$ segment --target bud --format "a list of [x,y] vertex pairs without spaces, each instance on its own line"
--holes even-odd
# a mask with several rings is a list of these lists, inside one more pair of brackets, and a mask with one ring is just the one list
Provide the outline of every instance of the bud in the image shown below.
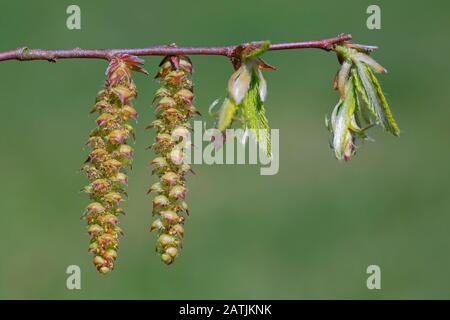
[[151,163],[155,169],[163,169],[167,167],[168,166],[167,163],[166,159],[162,157],[157,157],[151,161]]
[[163,145],[171,145],[172,141],[171,136],[168,134],[162,133],[164,134],[158,134],[156,137],[156,143]]
[[105,208],[101,204],[97,202],[92,202],[94,203],[91,203],[86,207],[85,212],[89,214],[96,214],[104,212]]
[[117,242],[117,236],[113,235],[109,233],[105,233],[98,237],[97,241],[99,245],[106,245],[104,246],[115,245]]
[[108,102],[106,101],[101,101],[99,100],[92,108],[90,112],[90,113],[99,112],[105,112],[110,106]]
[[134,97],[136,93],[135,94],[134,88],[128,87],[123,85],[119,85],[117,86],[116,86],[111,89],[114,94],[119,98],[122,103],[123,104],[127,102],[130,98]]
[[163,97],[156,106],[156,109],[165,109],[174,108],[176,105],[176,103],[174,99],[166,96],[167,97]]
[[100,266],[105,265],[107,264],[107,260],[100,256],[95,256],[93,261],[96,266]]
[[186,189],[184,186],[180,185],[176,185],[172,187],[169,193],[169,197],[176,199],[184,199],[186,194]]
[[172,263],[173,262],[173,258],[168,254],[167,253],[163,253],[162,255],[161,253],[161,259],[164,263],[168,265]]
[[105,274],[110,272],[111,270],[111,269],[105,266],[103,266],[98,269],[101,274]]
[[177,235],[181,237],[185,236],[184,235],[184,227],[180,224],[176,224],[171,227],[170,232],[173,235]]
[[112,214],[108,214],[103,217],[103,221],[112,225],[116,225],[118,223],[118,219],[117,216],[116,216]]
[[108,113],[103,113],[98,117],[96,121],[99,126],[102,126],[111,121],[114,119],[114,116]]
[[161,211],[160,214],[164,221],[165,221],[170,225],[178,222],[179,220],[179,218],[177,214],[173,211]]
[[153,200],[153,208],[161,207],[165,207],[169,205],[169,201],[168,198],[163,195],[157,195]]
[[121,172],[118,172],[116,175],[111,177],[111,181],[114,182],[116,182],[126,186],[128,185],[128,179],[127,175]]
[[94,253],[98,253],[100,247],[99,246],[97,242],[93,242],[89,244],[88,251]]
[[109,259],[110,260],[115,260],[117,257],[117,251],[113,249],[108,249],[110,250],[107,250],[105,254],[105,258]]
[[194,96],[193,94],[190,90],[186,89],[180,89],[175,95],[176,98],[183,100],[183,101],[188,103],[191,104],[193,100]]
[[113,130],[108,136],[108,140],[113,144],[123,144],[127,138],[127,133],[123,130]]
[[112,175],[120,170],[122,166],[122,163],[119,161],[115,159],[109,159],[111,160],[107,160],[104,164],[104,166],[106,170],[109,175]]
[[124,105],[126,106],[123,106],[121,112],[122,110],[122,115],[124,116],[125,120],[129,118],[137,119],[137,117],[138,113],[137,113],[136,109],[128,105]]
[[168,234],[161,234],[158,239],[158,242],[160,246],[164,248],[165,247],[172,245],[174,245],[176,242],[174,237]]
[[104,197],[105,202],[111,205],[112,204],[118,205],[121,201],[123,201],[122,197],[119,193],[115,192],[109,192],[111,193],[107,193]]
[[151,225],[150,231],[151,229],[151,231],[156,230],[162,230],[164,227],[163,222],[162,224],[161,220],[158,219],[154,221],[153,222]]
[[168,83],[167,84],[175,86],[180,86],[185,78],[185,73],[181,71],[171,71],[173,72],[169,72],[164,78],[164,81]]
[[97,136],[93,136],[89,138],[86,144],[87,145],[88,145],[95,149],[96,148],[105,148],[105,143],[102,137]]
[[250,86],[251,77],[251,73],[248,68],[247,64],[242,64],[240,68],[233,73],[229,80],[228,87],[229,94],[236,104],[239,105],[247,94]]
[[173,258],[175,258],[178,254],[178,249],[174,247],[170,247],[168,248],[167,248],[165,252],[170,256]]
[[179,179],[179,177],[176,173],[172,172],[168,171],[170,172],[166,172],[161,178],[162,181],[168,185],[171,186],[176,183]]
[[108,154],[106,150],[102,148],[99,148],[94,150],[89,154],[89,158],[87,158],[91,161],[96,161],[94,160],[102,161]]
[[89,163],[89,164],[84,165],[82,170],[84,171],[86,175],[89,180],[94,180],[99,178],[101,174],[102,173],[98,170],[97,170],[95,166]]
[[161,193],[165,191],[162,188],[161,184],[158,182],[157,182],[153,184],[150,188],[148,193],[153,192],[157,193]]
[[158,89],[155,93],[155,99],[162,98],[166,96],[169,96],[171,93],[169,89],[162,87]]
[[189,74],[191,74],[193,70],[192,64],[189,58],[185,56],[186,57],[181,57],[180,61],[180,65],[179,68],[185,72]]
[[170,108],[161,113],[161,116],[165,118],[167,121],[171,122],[175,122],[179,120],[184,118],[183,114],[181,112],[174,108]]
[[95,235],[99,234],[99,233],[103,232],[103,228],[100,226],[96,224],[95,224],[88,226],[88,234],[92,236]]
[[107,192],[109,188],[109,184],[108,180],[104,179],[97,179],[90,184],[91,187],[94,192],[102,193]]
[[118,151],[119,155],[123,157],[130,158],[133,156],[133,148],[128,145],[124,144],[123,144],[119,146]]

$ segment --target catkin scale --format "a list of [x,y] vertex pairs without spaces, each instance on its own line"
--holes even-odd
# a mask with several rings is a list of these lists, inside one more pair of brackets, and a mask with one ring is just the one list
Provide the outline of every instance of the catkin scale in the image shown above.
[[86,207],[84,217],[88,225],[87,231],[91,238],[88,250],[94,254],[93,262],[98,271],[104,275],[113,269],[117,255],[119,236],[124,233],[118,225],[118,216],[124,211],[119,205],[127,195],[125,190],[128,180],[125,170],[132,165],[133,148],[127,144],[127,140],[135,135],[133,127],[128,123],[129,119],[136,119],[137,113],[133,107],[131,101],[136,95],[136,89],[131,76],[132,69],[145,73],[147,72],[139,66],[144,62],[137,57],[121,54],[112,58],[106,72],[107,76],[105,87],[97,95],[95,104],[91,112],[100,113],[96,120],[97,127],[90,134],[87,144],[91,149],[83,169],[90,182],[84,189],[89,195],[92,202]]
[[188,213],[188,208],[184,199],[187,191],[185,175],[191,170],[189,164],[184,163],[185,152],[191,127],[189,121],[194,115],[199,113],[192,103],[194,98],[191,76],[192,72],[192,64],[189,58],[185,56],[167,56],[162,61],[156,77],[160,80],[162,87],[155,92],[155,99],[156,119],[148,127],[156,130],[155,142],[149,147],[155,152],[156,156],[150,163],[153,169],[152,173],[158,175],[159,181],[150,186],[149,193],[156,193],[152,202],[154,219],[150,230],[158,232],[156,249],[164,263],[171,264],[178,255],[184,233],[184,226],[185,217]]

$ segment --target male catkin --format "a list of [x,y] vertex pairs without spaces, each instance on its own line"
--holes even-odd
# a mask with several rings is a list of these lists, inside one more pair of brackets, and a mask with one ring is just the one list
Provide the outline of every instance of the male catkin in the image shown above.
[[87,143],[92,149],[83,168],[90,182],[84,189],[89,195],[92,202],[87,206],[84,216],[88,224],[88,232],[91,237],[89,249],[94,255],[94,264],[100,273],[104,274],[110,272],[114,266],[114,262],[117,257],[118,239],[122,232],[118,224],[118,215],[124,212],[119,205],[127,195],[124,189],[128,182],[125,172],[126,167],[131,167],[133,150],[127,143],[128,137],[134,137],[134,128],[127,122],[131,118],[136,119],[137,113],[133,107],[131,101],[136,95],[136,89],[131,74],[133,69],[145,73],[147,72],[139,66],[144,62],[136,57],[124,54],[120,54],[112,58],[106,72],[107,77],[105,88],[98,93],[92,112],[98,112],[99,116],[96,121],[97,127],[91,132]]
[[156,249],[164,263],[170,264],[175,260],[182,245],[182,240],[184,233],[184,227],[185,215],[189,213],[185,198],[187,190],[186,185],[186,175],[191,169],[190,165],[185,162],[185,150],[190,142],[190,134],[191,126],[189,121],[198,111],[193,105],[193,86],[191,78],[192,70],[192,64],[189,58],[185,56],[167,56],[162,60],[159,71],[156,76],[160,81],[162,86],[155,94],[156,120],[151,123],[149,127],[156,130],[155,142],[151,145],[151,149],[156,153],[156,157],[150,162],[153,167],[153,173],[158,175],[159,181],[152,185],[148,191],[156,194],[153,200],[153,214],[156,218],[151,225],[151,230],[156,230],[158,234]]

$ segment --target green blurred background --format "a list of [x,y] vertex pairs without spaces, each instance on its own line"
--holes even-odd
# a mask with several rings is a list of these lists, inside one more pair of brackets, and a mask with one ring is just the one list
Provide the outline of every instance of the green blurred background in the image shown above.
[[[186,224],[185,246],[176,264],[166,267],[154,252],[155,235],[149,233],[151,198],[144,194],[152,180],[148,162],[152,154],[144,149],[152,140],[154,135],[143,130],[153,117],[151,99],[157,84],[151,77],[135,76],[140,95],[136,105],[140,113],[134,169],[130,175],[129,200],[124,204],[128,215],[122,218],[123,236],[116,270],[107,276],[100,276],[92,265],[85,225],[79,218],[89,199],[78,190],[87,180],[78,170],[88,154],[83,145],[96,119],[88,114],[96,93],[102,86],[106,62],[101,60],[64,60],[54,64],[43,61],[27,62],[8,61],[0,63],[0,84],[2,97],[0,214],[0,298],[51,299],[103,298],[124,299],[329,299],[450,298],[450,281],[449,112],[450,90],[448,53],[450,49],[448,38],[450,3],[445,1],[274,1],[46,1],[2,1],[0,7],[1,51],[21,46],[51,48],[78,47],[139,47],[176,42],[180,46],[221,45],[268,39],[274,42],[324,38],[344,32],[353,33],[355,42],[380,45],[380,50],[373,56],[390,71],[380,79],[403,133],[399,139],[375,129],[372,133],[377,143],[366,143],[349,163],[340,163],[334,159],[328,144],[329,137],[323,119],[337,102],[338,94],[331,89],[331,81],[339,65],[333,53],[311,49],[266,53],[266,60],[278,68],[276,72],[266,73],[269,89],[267,108],[271,126],[281,130],[280,172],[274,176],[259,176],[259,166],[195,166],[196,175],[190,178],[188,199],[192,213]],[[197,106],[205,116],[212,100],[223,97],[232,67],[224,57],[194,56]],[[82,12],[82,30],[72,32],[66,28],[66,7],[78,3]],[[366,7],[376,3],[382,8],[382,29],[373,31],[366,29]],[[80,265],[82,272],[82,290],[66,290],[66,267],[72,264]],[[366,267],[372,264],[380,265],[382,273],[382,290],[366,289]],[[146,57],[146,68],[154,73],[160,57]]]

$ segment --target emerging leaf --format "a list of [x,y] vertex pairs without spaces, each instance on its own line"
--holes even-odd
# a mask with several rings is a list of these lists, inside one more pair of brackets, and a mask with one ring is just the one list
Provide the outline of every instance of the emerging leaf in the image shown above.
[[[261,70],[267,69],[271,70],[275,69],[259,58],[249,58],[247,54],[247,58],[232,75],[228,83],[228,92],[229,98],[225,99],[217,115],[216,128],[223,132],[226,129],[231,126],[232,122],[237,119],[242,120],[243,127],[252,131],[254,137],[266,151],[269,156],[271,153],[270,129],[265,112],[264,104],[267,94],[267,84]],[[261,52],[257,51],[258,54],[250,55],[252,57],[260,56]],[[240,112],[242,116],[238,118],[237,113]]]
[[244,97],[245,97],[248,91],[250,84],[252,76],[251,74],[251,70],[249,70],[249,66],[246,64],[242,64],[240,68],[233,73],[229,80],[228,87],[228,91],[230,96],[237,105],[239,105]]
[[257,141],[261,143],[262,146],[266,147],[267,154],[270,155],[271,153],[270,126],[269,128],[268,120],[265,114],[265,110],[264,106],[263,101],[260,94],[260,79],[256,70],[253,70],[252,77],[252,81],[247,95],[244,99],[242,103],[243,116],[245,121],[245,126],[252,130],[255,137]]
[[370,104],[375,111],[376,118],[383,128],[397,136],[399,135],[400,131],[394,119],[377,79],[370,68],[366,65],[360,62],[359,61],[356,65],[358,72],[359,77],[366,93]]
[[386,130],[398,137],[400,131],[396,123],[380,85],[374,73],[386,73],[385,69],[372,58],[368,54],[372,51],[363,46],[345,44],[347,45],[340,45],[335,48],[341,67],[335,78],[335,89],[338,89],[341,97],[339,102],[333,110],[330,120],[326,119],[326,124],[328,128],[333,134],[332,145],[335,155],[339,159],[348,160],[351,155],[355,152],[356,148],[355,142],[358,137],[364,140],[370,139],[365,132],[376,123],[379,124]]
[[355,98],[353,89],[353,85],[350,81],[347,86],[347,94],[345,98],[336,108],[334,113],[333,148],[337,159],[349,160],[354,148],[353,143],[353,137],[350,128],[352,125],[353,120],[353,116],[355,109]]
[[232,123],[234,118],[235,113],[236,113],[238,108],[230,99],[226,98],[225,99],[220,109],[216,125],[216,128],[221,131],[225,131]]

